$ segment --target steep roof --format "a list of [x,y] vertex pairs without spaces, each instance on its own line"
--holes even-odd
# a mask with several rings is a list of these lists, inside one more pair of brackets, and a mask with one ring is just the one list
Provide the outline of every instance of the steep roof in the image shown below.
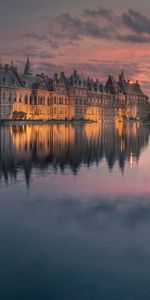
[[22,87],[22,83],[19,76],[17,69],[12,66],[6,65],[5,66],[1,65],[0,68],[0,80],[3,86],[14,87]]
[[31,63],[28,55],[27,59],[24,71],[24,75],[32,75],[32,72]]
[[133,82],[129,80],[127,81],[125,78],[124,72],[123,69],[120,75],[119,74],[119,79],[118,84],[123,94],[127,94],[138,95],[145,96],[145,95],[142,90],[138,81],[134,82]]
[[121,74],[119,76],[119,81],[127,81],[125,79],[124,70],[122,68]]
[[119,85],[121,89],[124,94],[134,94],[143,96],[144,94],[138,82],[123,81],[119,81]]
[[119,87],[117,82],[116,82],[113,76],[113,75],[110,74],[108,77],[108,78],[105,85],[105,90],[110,93],[114,93],[116,91],[116,87],[118,91]]
[[22,81],[23,86],[31,89],[38,89],[47,90],[49,89],[48,85],[49,83],[47,77],[41,74],[32,76],[29,76],[25,74],[21,75],[20,76],[20,77]]

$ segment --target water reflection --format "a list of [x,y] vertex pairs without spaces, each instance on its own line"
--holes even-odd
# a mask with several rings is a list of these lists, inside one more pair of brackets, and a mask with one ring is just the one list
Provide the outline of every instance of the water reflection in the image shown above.
[[[0,194],[0,232],[1,240],[0,263],[0,299],[7,300],[13,299],[18,300],[22,299],[85,300],[97,299],[124,300],[130,299],[145,300],[150,299],[150,288],[149,284],[150,272],[150,247],[149,230],[150,222],[149,149],[149,127],[136,124],[105,124],[94,124],[78,125],[24,126],[2,127],[0,131],[1,138],[0,151],[0,173],[1,177]],[[31,179],[30,190],[26,188],[24,174],[28,185]],[[4,180],[10,184],[3,185]]]
[[81,164],[86,164],[88,168],[94,163],[99,164],[104,157],[110,170],[112,169],[116,161],[118,161],[121,172],[124,170],[125,163],[127,160],[131,168],[133,164],[138,162],[142,148],[148,145],[149,133],[149,128],[138,124],[126,124],[118,123],[119,124],[106,123],[102,124],[68,125],[30,125],[22,126],[2,127],[0,130],[1,141],[0,148],[0,176],[8,180],[10,177],[17,178],[17,172],[18,168],[24,169],[25,176],[28,184],[31,176],[32,169],[36,167],[42,169],[52,166],[57,171],[59,168],[62,172],[66,168],[70,167],[73,173],[77,174]]

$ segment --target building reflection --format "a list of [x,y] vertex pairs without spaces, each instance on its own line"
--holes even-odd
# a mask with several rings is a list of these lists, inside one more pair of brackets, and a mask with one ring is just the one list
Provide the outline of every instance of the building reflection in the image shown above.
[[119,162],[120,169],[123,173],[126,161],[129,165],[131,167],[138,162],[142,148],[148,145],[149,135],[149,128],[145,126],[141,126],[137,123],[129,124],[123,124],[122,122],[116,124],[112,123],[90,124],[79,124],[75,126],[70,124],[58,125],[29,125],[23,126],[1,127],[0,132],[0,178],[4,178],[7,182],[9,179],[16,180],[19,175],[20,171],[24,172],[27,184],[29,184],[32,172],[36,168],[43,170],[50,168],[63,171],[69,168],[74,174],[78,173],[79,169],[83,164],[90,168],[93,163],[99,164],[104,158],[106,161],[109,169],[111,170],[116,162]]

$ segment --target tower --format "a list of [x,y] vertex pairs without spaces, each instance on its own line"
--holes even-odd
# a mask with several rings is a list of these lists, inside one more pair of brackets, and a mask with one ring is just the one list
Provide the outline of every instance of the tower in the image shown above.
[[125,79],[124,70],[122,68],[122,71],[120,75],[119,76],[119,81],[123,81],[121,82],[126,81]]
[[32,75],[31,64],[29,57],[28,55],[27,59],[24,71],[24,75]]

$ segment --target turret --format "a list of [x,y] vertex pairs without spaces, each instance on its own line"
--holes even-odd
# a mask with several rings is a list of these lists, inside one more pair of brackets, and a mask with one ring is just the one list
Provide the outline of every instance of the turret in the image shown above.
[[120,75],[119,76],[119,81],[127,81],[125,79],[124,70],[122,68],[122,71]]
[[32,75],[31,64],[29,57],[28,55],[27,59],[24,72],[24,75]]

